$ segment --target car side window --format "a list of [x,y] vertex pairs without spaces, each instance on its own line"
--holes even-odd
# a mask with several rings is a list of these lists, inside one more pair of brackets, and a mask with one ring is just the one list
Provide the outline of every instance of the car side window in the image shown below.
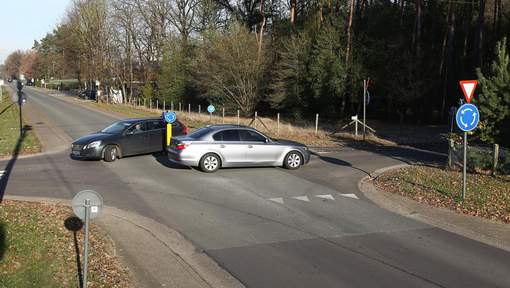
[[147,126],[142,122],[135,124],[128,129],[128,133],[138,134],[137,133],[148,131],[147,130]]
[[154,130],[163,129],[165,126],[164,122],[160,120],[154,120],[146,122],[148,126],[148,130]]
[[239,142],[240,140],[239,131],[237,130],[223,130],[213,135],[213,139],[216,141],[220,141]]
[[239,132],[241,141],[252,142],[265,142],[266,140],[266,138],[260,134],[254,131],[250,130],[240,130]]

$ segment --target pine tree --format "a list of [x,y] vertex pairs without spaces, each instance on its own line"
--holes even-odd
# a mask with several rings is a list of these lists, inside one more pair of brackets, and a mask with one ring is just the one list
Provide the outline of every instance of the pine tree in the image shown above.
[[481,122],[478,131],[481,140],[493,143],[506,144],[510,144],[509,138],[510,134],[509,130],[510,116],[510,75],[509,58],[506,46],[506,38],[496,44],[496,58],[491,67],[487,77],[478,68],[477,73],[481,89],[478,102],[480,110],[480,116]]

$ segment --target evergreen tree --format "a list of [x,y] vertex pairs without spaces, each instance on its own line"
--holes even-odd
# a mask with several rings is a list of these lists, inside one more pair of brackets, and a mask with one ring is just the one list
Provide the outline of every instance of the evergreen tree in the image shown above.
[[477,130],[481,139],[491,143],[510,144],[510,134],[509,130],[510,118],[510,76],[509,57],[506,46],[506,37],[496,44],[496,59],[492,64],[489,72],[487,76],[482,73],[480,69],[477,69],[477,73],[481,90],[478,101],[480,112],[480,116],[481,122]]
[[185,55],[179,50],[177,50],[172,53],[166,51],[163,57],[161,70],[158,76],[157,82],[158,90],[158,97],[160,100],[164,100],[168,102],[172,101],[176,102],[184,100],[186,89],[186,62]]

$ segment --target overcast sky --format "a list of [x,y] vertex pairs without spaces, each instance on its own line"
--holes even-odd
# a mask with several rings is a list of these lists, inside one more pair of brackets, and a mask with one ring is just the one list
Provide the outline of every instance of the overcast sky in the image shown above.
[[71,0],[0,0],[0,64],[2,64],[7,56],[12,52],[19,49],[24,50],[32,48],[34,40],[39,40],[45,36],[48,32],[51,32],[62,19]]

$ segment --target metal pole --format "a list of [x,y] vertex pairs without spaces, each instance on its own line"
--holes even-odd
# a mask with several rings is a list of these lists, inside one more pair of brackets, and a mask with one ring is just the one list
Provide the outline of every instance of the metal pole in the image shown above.
[[316,116],[315,127],[315,135],[317,135],[318,131],[318,125],[319,115],[317,112]]
[[212,114],[213,113],[209,112],[210,117],[209,121],[211,124],[212,120]]
[[466,180],[467,154],[467,132],[464,132],[464,153],[463,158],[464,162],[463,169],[463,189],[462,200],[466,199],[465,198],[466,192]]
[[280,125],[280,113],[277,113],[277,135],[279,135]]
[[366,137],[366,93],[367,89],[366,84],[366,80],[364,80],[363,83],[363,141],[365,141]]
[[23,102],[22,97],[22,92],[20,91],[18,92],[18,96],[19,114],[19,118],[20,136],[20,140],[23,135],[22,115],[22,106]]
[[83,268],[82,287],[85,288],[87,287],[87,283],[88,263],[88,254],[89,234],[89,230],[90,206],[91,202],[90,199],[86,199],[85,202],[85,227],[84,248],[84,259]]

